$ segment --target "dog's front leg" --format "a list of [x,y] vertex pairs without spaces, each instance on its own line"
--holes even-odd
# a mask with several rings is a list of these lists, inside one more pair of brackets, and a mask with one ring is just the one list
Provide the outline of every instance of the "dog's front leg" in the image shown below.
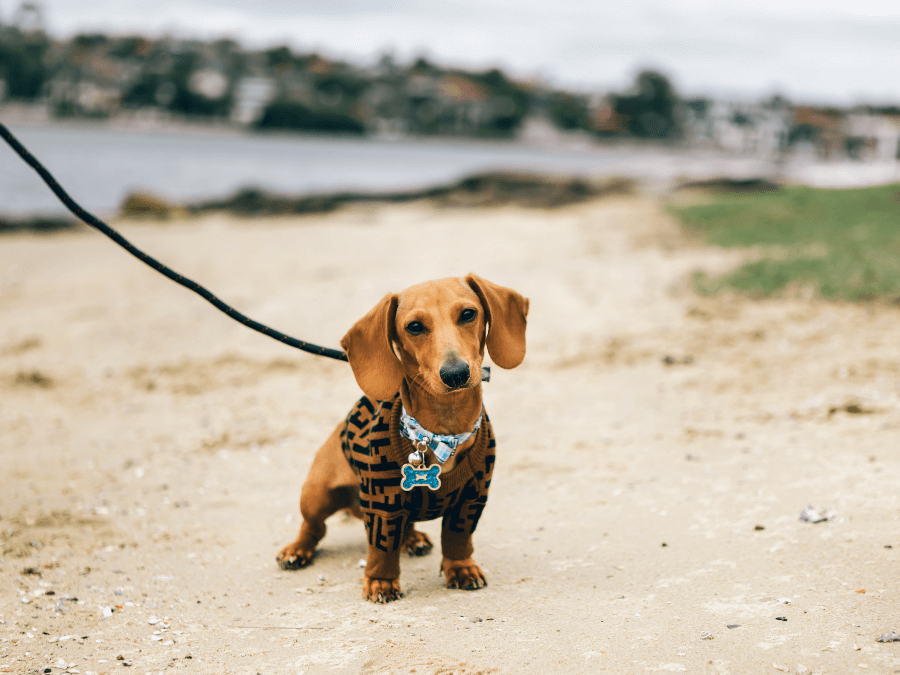
[[381,579],[364,576],[363,585],[363,599],[380,604],[394,601],[402,598],[403,594],[400,587],[399,579]]
[[473,558],[469,557],[461,560],[454,560],[444,557],[441,564],[441,570],[445,577],[447,588],[469,590],[477,590],[488,585],[483,571]]
[[444,517],[442,529],[442,554],[441,571],[445,577],[447,588],[469,590],[477,590],[486,586],[487,581],[483,571],[472,556],[474,550],[471,533],[453,526],[460,521],[452,517]]
[[401,548],[407,528],[406,517],[383,518],[380,514],[367,511],[364,516],[368,540],[368,548],[367,561],[363,583],[363,599],[377,603],[388,603],[403,597],[399,581],[400,573],[400,556]]

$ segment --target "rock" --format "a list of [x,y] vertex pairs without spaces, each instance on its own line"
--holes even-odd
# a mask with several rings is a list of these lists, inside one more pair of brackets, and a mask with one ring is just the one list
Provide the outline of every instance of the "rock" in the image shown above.
[[805,522],[816,523],[828,521],[831,516],[827,513],[821,512],[814,508],[813,506],[809,505],[800,513],[800,520]]
[[695,361],[691,355],[680,356],[666,355],[661,358],[661,362],[666,366],[681,365],[690,365]]
[[128,195],[120,208],[119,216],[123,218],[145,218],[161,220],[167,220],[180,214],[184,210],[177,205],[159,196],[149,193],[136,192]]
[[66,218],[46,217],[27,217],[25,218],[0,218],[0,233],[21,231],[50,232],[73,229],[80,227],[80,222]]

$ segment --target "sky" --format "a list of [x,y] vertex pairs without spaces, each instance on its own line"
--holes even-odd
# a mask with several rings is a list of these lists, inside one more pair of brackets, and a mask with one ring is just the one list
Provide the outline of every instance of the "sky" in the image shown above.
[[[299,51],[318,51],[324,55],[368,65],[387,52],[403,63],[421,55],[442,65],[480,69],[499,66],[519,79],[540,79],[554,86],[593,92],[622,91],[630,85],[639,69],[654,68],[668,75],[682,96],[711,95],[750,100],[780,94],[794,101],[821,104],[900,104],[900,2],[896,0],[725,0],[633,1],[579,0],[141,0],[43,0],[45,22],[50,33],[61,38],[81,32],[95,32],[235,39],[250,48],[287,44]],[[0,0],[0,20],[9,22],[20,0]]]

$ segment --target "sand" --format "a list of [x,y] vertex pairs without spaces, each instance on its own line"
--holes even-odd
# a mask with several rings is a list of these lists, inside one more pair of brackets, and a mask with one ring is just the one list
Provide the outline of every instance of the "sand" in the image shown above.
[[[477,593],[445,589],[437,572],[440,555],[402,559],[404,600],[381,607],[360,599],[365,540],[361,523],[336,515],[312,567],[291,573],[278,569],[274,554],[297,533],[299,488],[316,449],[360,394],[348,366],[303,354],[247,330],[133,259],[97,233],[7,235],[0,242],[0,672],[192,673],[637,673],[900,672],[900,643],[877,643],[876,637],[900,629],[900,353],[900,312],[895,307],[828,304],[798,298],[757,302],[736,298],[700,299],[690,288],[692,270],[725,270],[753,252],[720,251],[686,240],[656,201],[622,197],[556,210],[435,210],[419,205],[358,208],[302,219],[240,221],[220,215],[198,221],[122,225],[131,240],[255,318],[298,337],[336,347],[345,330],[384,294],[424,280],[473,272],[530,297],[527,361],[515,371],[495,369],[484,395],[498,438],[498,463],[488,505],[475,537],[476,555],[491,584]],[[830,516],[816,525],[798,518],[809,504]],[[436,537],[439,522],[422,528]]]

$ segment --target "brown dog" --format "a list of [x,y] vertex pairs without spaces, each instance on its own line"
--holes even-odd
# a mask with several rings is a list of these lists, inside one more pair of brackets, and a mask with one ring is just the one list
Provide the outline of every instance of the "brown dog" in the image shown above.
[[494,363],[502,368],[514,368],[524,360],[528,300],[516,292],[470,274],[464,278],[449,278],[416,285],[399,294],[388,294],[340,340],[364,396],[318,451],[301,492],[300,509],[303,520],[297,539],[276,557],[283,569],[302,568],[311,563],[315,548],[326,532],[325,519],[343,508],[364,520],[368,538],[368,555],[363,587],[363,598],[380,603],[402,598],[399,582],[399,559],[402,548],[412,555],[424,555],[433,548],[428,536],[414,529],[414,522],[442,517],[442,569],[448,588],[478,589],[486,585],[485,575],[472,557],[472,535],[485,504],[494,463],[494,440],[490,423],[482,409],[481,366],[486,346]]

